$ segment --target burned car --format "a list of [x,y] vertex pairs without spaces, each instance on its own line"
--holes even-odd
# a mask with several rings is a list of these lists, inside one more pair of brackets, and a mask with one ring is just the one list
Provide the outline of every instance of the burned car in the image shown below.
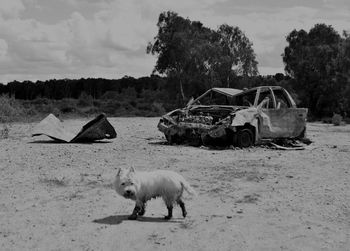
[[165,134],[166,139],[170,143],[187,143],[191,145],[233,145],[239,147],[247,147],[268,141],[282,139],[303,139],[306,135],[306,126],[307,108],[297,108],[295,103],[290,94],[283,88],[279,86],[262,86],[244,90],[228,88],[211,88],[202,95],[188,103],[185,108],[173,110],[162,117],[158,124],[158,129]]

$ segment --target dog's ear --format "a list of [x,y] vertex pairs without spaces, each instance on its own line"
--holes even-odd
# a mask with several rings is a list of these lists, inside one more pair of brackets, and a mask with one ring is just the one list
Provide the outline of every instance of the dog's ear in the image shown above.
[[129,173],[135,173],[135,169],[132,165],[129,170]]

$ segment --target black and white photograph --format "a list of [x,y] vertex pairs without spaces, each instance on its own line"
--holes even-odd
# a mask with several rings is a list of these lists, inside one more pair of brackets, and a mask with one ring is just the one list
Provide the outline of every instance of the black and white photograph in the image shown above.
[[177,0],[0,0],[0,251],[155,251],[350,251],[350,0]]

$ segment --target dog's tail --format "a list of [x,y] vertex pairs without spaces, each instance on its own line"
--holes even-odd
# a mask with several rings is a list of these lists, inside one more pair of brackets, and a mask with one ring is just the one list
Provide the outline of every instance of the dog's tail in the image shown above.
[[182,186],[189,194],[194,196],[198,196],[197,192],[195,191],[185,179],[184,178],[181,182]]

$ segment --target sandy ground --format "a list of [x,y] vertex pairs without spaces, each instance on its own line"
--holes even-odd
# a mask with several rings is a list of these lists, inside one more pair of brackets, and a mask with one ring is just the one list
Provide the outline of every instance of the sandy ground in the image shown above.
[[[15,124],[11,126],[9,138],[0,141],[0,250],[291,250],[350,250],[350,126],[335,126],[315,123],[308,125],[308,136],[315,142],[304,151],[281,151],[259,147],[241,150],[211,150],[186,146],[173,146],[164,144],[165,138],[156,128],[158,118],[109,118],[118,133],[118,138],[104,143],[84,144],[58,144],[43,136],[32,138],[30,134],[35,124]],[[186,198],[188,217],[183,220],[180,208],[175,208],[173,221],[163,221],[167,211],[160,199],[149,201],[145,216],[136,221],[126,220],[134,206],[133,202],[118,196],[111,187],[117,168],[133,166],[138,170],[167,169],[179,172],[192,184],[199,194],[196,198]],[[87,120],[65,120],[66,125],[78,131]]]

